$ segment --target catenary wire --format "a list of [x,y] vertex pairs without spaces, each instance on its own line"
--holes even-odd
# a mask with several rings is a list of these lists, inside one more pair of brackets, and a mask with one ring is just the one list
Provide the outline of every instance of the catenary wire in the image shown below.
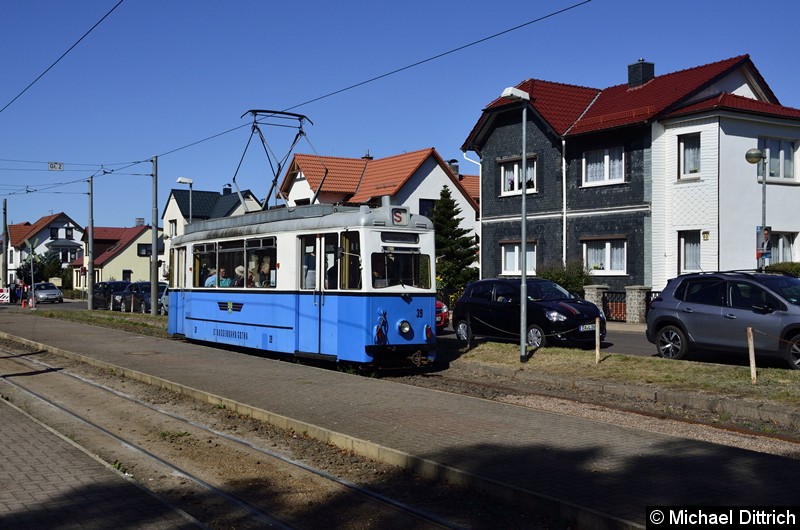
[[[354,89],[377,81],[441,58],[499,37],[580,7],[590,2],[592,0],[584,0],[579,2],[504,30],[410,64],[371,78],[285,108],[283,111],[289,111]],[[157,156],[161,158],[189,148],[252,125],[251,123],[246,123],[164,152]],[[64,54],[65,55],[125,0],[121,0],[104,17]],[[149,159],[129,163],[127,167],[150,161]],[[117,173],[117,170],[105,170],[102,175]],[[21,191],[18,193],[30,193],[30,191]],[[55,62],[48,70],[54,66],[59,61]],[[6,105],[0,112],[13,102]],[[37,78],[28,88],[39,79]],[[80,180],[86,181],[86,178]],[[43,76],[46,71],[39,77]]]

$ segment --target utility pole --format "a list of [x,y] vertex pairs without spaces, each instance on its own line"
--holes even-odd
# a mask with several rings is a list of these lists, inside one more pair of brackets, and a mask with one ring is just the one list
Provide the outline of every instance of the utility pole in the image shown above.
[[157,193],[158,165],[157,156],[152,158],[153,170],[152,179],[153,177],[152,192],[152,224],[151,228],[152,232],[151,267],[150,281],[151,283],[151,315],[156,315],[158,307],[158,214]]
[[[9,231],[8,233],[7,214],[7,199],[3,198],[3,228],[2,257],[2,265],[3,277],[2,284],[3,286],[8,285],[10,290],[10,281],[8,267]],[[9,292],[9,301],[13,298]]]
[[89,177],[89,198],[88,235],[86,264],[87,276],[87,286],[88,310],[93,310],[94,273],[93,252],[93,245],[94,241],[93,232],[93,175]]

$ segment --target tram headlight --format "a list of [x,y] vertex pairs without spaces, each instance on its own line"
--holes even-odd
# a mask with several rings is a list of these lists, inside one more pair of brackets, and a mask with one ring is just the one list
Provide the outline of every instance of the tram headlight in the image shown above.
[[398,323],[398,330],[400,334],[404,335],[410,332],[411,330],[411,325],[408,321],[404,320],[403,320]]

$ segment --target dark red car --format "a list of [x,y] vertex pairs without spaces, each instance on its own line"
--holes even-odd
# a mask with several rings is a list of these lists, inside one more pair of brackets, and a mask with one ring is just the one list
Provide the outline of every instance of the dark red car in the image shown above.
[[449,309],[444,303],[437,299],[436,304],[436,328],[437,334],[446,327],[450,320]]

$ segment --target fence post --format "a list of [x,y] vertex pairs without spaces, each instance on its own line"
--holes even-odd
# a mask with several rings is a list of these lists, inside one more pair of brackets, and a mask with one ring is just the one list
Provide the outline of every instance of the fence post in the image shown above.
[[647,301],[647,296],[651,289],[650,287],[638,285],[633,286],[626,286],[626,322],[633,323],[642,323],[646,322]]
[[609,285],[584,285],[584,298],[588,301],[594,303],[598,308],[603,308],[603,299],[604,295],[609,289]]

